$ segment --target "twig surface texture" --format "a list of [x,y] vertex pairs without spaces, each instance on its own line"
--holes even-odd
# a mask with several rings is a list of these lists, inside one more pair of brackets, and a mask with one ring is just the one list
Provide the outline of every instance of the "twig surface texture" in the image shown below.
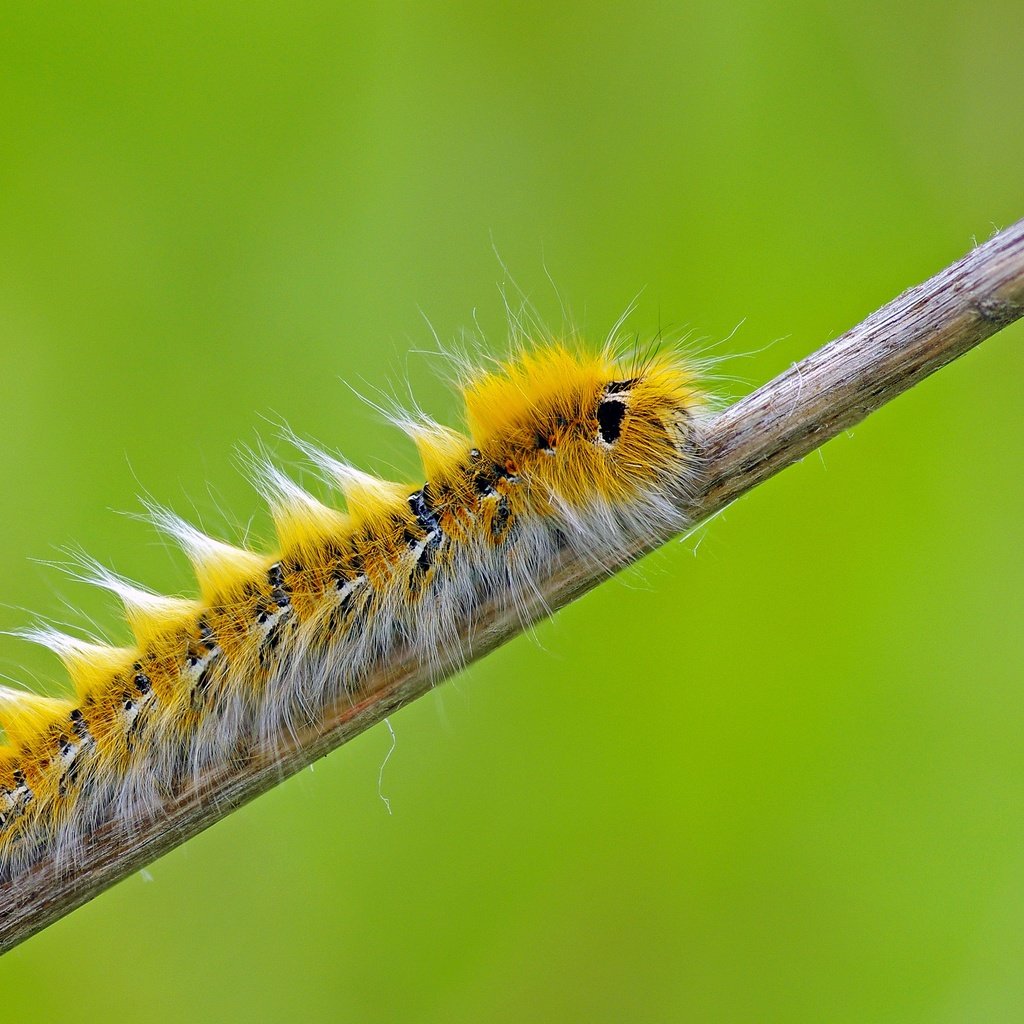
[[[855,327],[699,427],[696,447],[703,467],[684,509],[693,525],[704,520],[1024,314],[1024,220],[1004,230],[926,282],[905,292]],[[60,873],[46,860],[0,888],[0,954],[106,889],[428,691],[440,681],[410,657],[400,657],[362,686],[358,696],[329,709],[321,722],[270,754],[254,753],[205,776],[202,783],[177,795],[153,820],[128,831],[113,821],[93,833],[72,870]],[[480,608],[470,637],[466,631],[462,648],[452,653],[450,671],[480,657],[536,621],[584,593],[608,576],[591,563],[567,557],[541,586],[542,593],[527,610]],[[621,557],[620,569],[670,538],[653,534]]]

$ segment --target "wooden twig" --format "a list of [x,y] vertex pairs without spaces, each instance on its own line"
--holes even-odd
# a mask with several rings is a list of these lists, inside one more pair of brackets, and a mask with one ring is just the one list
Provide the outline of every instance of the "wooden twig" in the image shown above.
[[[699,523],[1024,314],[1024,220],[998,234],[925,283],[907,291],[861,323],[747,397],[700,425],[696,444],[702,467],[700,479],[683,504],[690,522]],[[74,866],[61,872],[48,860],[0,887],[0,954],[86,901],[428,691],[439,680],[413,658],[399,656],[362,687],[358,696],[326,711],[321,722],[271,754],[256,754],[222,767],[175,797],[153,820],[127,831],[115,821],[101,827],[86,842]],[[607,576],[607,572],[567,555],[527,609],[480,608],[460,650],[451,653],[451,671],[485,654],[534,622],[589,590]],[[650,535],[622,554],[619,569],[670,538]]]

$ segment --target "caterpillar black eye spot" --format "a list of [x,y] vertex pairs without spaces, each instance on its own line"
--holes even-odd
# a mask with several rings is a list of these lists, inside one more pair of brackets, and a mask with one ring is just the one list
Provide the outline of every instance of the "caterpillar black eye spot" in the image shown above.
[[607,445],[613,445],[621,435],[621,429],[626,410],[624,402],[619,399],[606,399],[599,404],[597,411],[597,416],[599,428],[599,440]]

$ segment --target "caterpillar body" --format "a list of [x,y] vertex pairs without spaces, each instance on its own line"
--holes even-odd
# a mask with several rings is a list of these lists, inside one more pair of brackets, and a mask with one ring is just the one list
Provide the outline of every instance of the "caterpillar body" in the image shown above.
[[43,857],[66,868],[95,829],[111,820],[127,825],[144,820],[206,769],[272,746],[291,729],[312,723],[331,702],[359,691],[362,681],[400,647],[439,669],[459,632],[472,628],[475,610],[489,602],[516,607],[567,550],[606,566],[632,539],[685,528],[679,502],[697,467],[693,426],[702,398],[692,370],[674,354],[659,353],[641,360],[620,359],[610,345],[596,354],[574,344],[545,343],[487,371],[468,373],[462,383],[467,415],[467,436],[417,415],[400,420],[420,453],[426,482],[409,486],[379,480],[302,441],[299,448],[344,495],[344,512],[327,506],[269,465],[257,481],[269,503],[278,539],[278,552],[266,556],[216,541],[165,510],[152,509],[154,520],[184,548],[198,579],[196,599],[157,596],[94,564],[87,577],[120,597],[136,643],[130,648],[106,647],[43,628],[24,633],[57,653],[72,680],[74,695],[61,699],[0,687],[0,717],[9,745],[0,748],[0,881],[10,881]]

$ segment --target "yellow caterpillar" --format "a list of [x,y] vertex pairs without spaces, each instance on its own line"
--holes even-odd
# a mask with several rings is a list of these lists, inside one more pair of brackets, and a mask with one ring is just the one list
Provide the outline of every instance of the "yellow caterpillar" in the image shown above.
[[426,483],[408,486],[376,479],[300,441],[300,448],[345,495],[345,512],[325,506],[272,467],[264,467],[258,482],[271,507],[280,550],[265,556],[212,540],[164,509],[152,509],[153,519],[182,545],[196,572],[200,596],[194,600],[156,596],[93,564],[87,577],[121,597],[136,642],[133,648],[107,648],[49,630],[25,631],[60,656],[73,682],[74,695],[66,701],[0,687],[0,719],[10,745],[0,748],[0,880],[10,879],[44,856],[65,864],[104,821],[142,821],[207,767],[273,744],[288,730],[312,722],[329,702],[358,691],[363,678],[401,647],[433,666],[485,601],[516,606],[567,548],[605,565],[630,540],[652,531],[685,527],[678,502],[696,465],[691,424],[702,399],[691,370],[673,354],[659,354],[632,361],[618,358],[610,346],[598,354],[555,343],[530,348],[490,371],[469,373],[463,383],[468,437],[419,416],[400,420],[420,452]]

